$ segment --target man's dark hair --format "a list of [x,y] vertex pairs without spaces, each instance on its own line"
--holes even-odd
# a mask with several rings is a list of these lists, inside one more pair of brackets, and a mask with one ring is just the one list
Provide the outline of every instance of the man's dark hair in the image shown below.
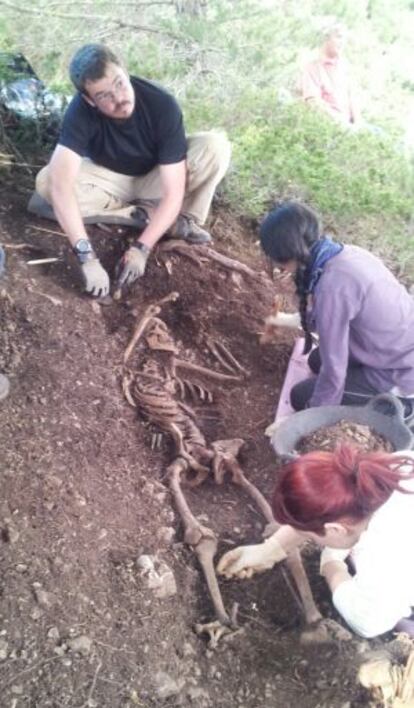
[[87,81],[96,81],[104,77],[108,64],[112,63],[118,65],[122,64],[115,54],[105,46],[100,44],[87,44],[78,49],[71,61],[69,67],[70,78],[76,89],[85,94],[85,85]]

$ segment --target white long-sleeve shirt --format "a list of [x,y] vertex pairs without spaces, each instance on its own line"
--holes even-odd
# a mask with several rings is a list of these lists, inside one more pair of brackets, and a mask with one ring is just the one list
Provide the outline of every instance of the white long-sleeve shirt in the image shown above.
[[[372,517],[367,528],[350,552],[356,571],[352,579],[342,582],[333,593],[333,603],[348,625],[358,634],[368,638],[376,636],[392,629],[398,621],[411,615],[414,607],[414,494],[405,494],[396,490],[389,499]],[[404,487],[414,492],[414,479],[404,483]],[[414,458],[412,450],[403,454]]]

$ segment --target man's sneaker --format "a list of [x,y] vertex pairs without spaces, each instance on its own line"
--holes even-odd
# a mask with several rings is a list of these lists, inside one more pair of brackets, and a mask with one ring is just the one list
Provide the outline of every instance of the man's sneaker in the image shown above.
[[171,238],[181,239],[192,244],[205,244],[211,242],[212,238],[208,231],[207,231],[197,224],[195,220],[188,216],[180,214],[177,219],[174,225],[172,226],[167,235]]

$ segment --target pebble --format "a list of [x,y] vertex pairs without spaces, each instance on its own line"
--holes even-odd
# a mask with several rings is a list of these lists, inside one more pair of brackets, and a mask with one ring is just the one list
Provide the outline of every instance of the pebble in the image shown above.
[[52,640],[57,642],[57,640],[58,642],[60,637],[59,633],[59,630],[54,626],[49,629],[47,633],[47,637]]
[[184,686],[184,679],[175,680],[172,676],[163,671],[159,671],[155,674],[154,679],[155,691],[158,698],[164,700],[176,695],[179,694]]
[[23,685],[19,684],[20,685],[12,685],[11,688],[11,692],[15,695],[22,695],[23,693]]
[[42,615],[43,614],[41,609],[39,608],[41,607],[35,607],[31,613],[30,615],[31,619],[35,620],[35,621],[39,619]]
[[62,645],[54,647],[53,652],[58,656],[64,656],[66,652],[67,646],[66,644],[62,644]]
[[52,606],[54,602],[54,597],[52,593],[47,592],[41,588],[35,586],[39,584],[33,584],[34,586],[34,592],[36,600],[39,606],[42,607],[48,608]]
[[69,647],[72,651],[80,654],[86,657],[90,653],[92,646],[93,642],[88,636],[84,635],[80,635],[80,636],[69,639],[67,643]]
[[175,536],[175,529],[171,527],[166,526],[162,526],[157,529],[157,538],[160,543],[167,545],[171,544]]
[[166,501],[168,494],[167,496],[167,492],[160,492],[156,494],[155,493],[154,499],[160,503],[160,504],[164,504]]
[[209,705],[210,698],[208,691],[202,688],[198,687],[192,687],[187,690],[187,694],[191,702],[195,704],[199,708],[204,705]]
[[15,527],[11,525],[7,525],[6,527],[8,539],[11,544],[13,544],[17,542],[20,536],[20,534],[16,529]]
[[16,568],[16,572],[21,573],[23,573],[27,571],[28,567],[26,564],[17,564],[15,570]]
[[194,656],[196,653],[196,651],[190,642],[185,642],[183,645],[182,652],[182,656],[185,657]]
[[173,572],[165,562],[159,562],[156,570],[155,565],[157,561],[156,557],[145,555],[141,555],[137,560],[137,565],[140,570],[140,575],[144,580],[147,587],[153,591],[155,596],[160,599],[165,599],[177,594],[177,588],[175,578]]
[[4,661],[7,657],[8,653],[8,642],[4,639],[0,639],[0,661]]

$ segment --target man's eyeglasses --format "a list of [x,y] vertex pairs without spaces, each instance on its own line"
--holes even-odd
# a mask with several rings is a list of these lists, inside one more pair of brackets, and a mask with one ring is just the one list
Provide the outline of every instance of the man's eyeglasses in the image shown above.
[[127,87],[127,79],[121,76],[119,76],[113,84],[113,90],[108,92],[98,93],[93,99],[95,103],[99,105],[103,105],[112,104],[116,102],[117,96],[121,94]]

